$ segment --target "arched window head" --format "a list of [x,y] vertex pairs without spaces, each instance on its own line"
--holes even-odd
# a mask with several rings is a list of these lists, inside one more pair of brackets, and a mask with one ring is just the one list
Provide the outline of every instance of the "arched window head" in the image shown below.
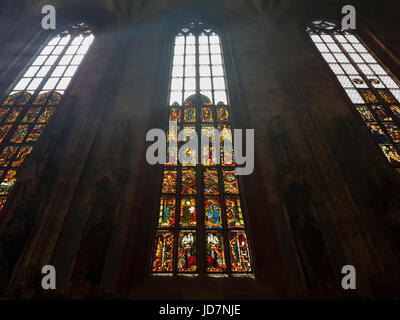
[[[156,227],[151,269],[153,274],[207,274],[211,275],[248,274],[252,272],[252,267],[246,231],[247,227],[239,183],[235,171],[234,152],[224,153],[232,144],[231,121],[231,111],[228,97],[222,46],[220,37],[212,28],[201,22],[193,22],[182,28],[174,39],[169,102],[169,124],[167,162],[164,166],[161,188],[160,205],[157,211]],[[178,137],[181,132],[185,141],[197,134],[196,140],[201,146],[201,136],[205,137],[206,145],[196,150],[186,146],[182,149],[187,158],[178,163],[178,147],[186,143],[178,141]],[[221,152],[217,158],[218,148]]]
[[43,46],[20,75],[1,100],[0,112],[0,210],[2,209],[12,189],[16,182],[17,170],[21,167],[28,156],[32,151],[35,144],[44,132],[47,124],[60,106],[61,101],[67,90],[73,77],[89,49],[94,39],[93,33],[85,23],[81,22],[72,25],[64,31],[51,37]]
[[335,24],[328,21],[316,20],[307,29],[308,34],[335,75],[352,103],[356,112],[361,118],[375,140],[384,156],[393,167],[400,168],[400,121],[400,95],[399,82],[383,64],[362,41],[357,35],[347,31],[343,31]]

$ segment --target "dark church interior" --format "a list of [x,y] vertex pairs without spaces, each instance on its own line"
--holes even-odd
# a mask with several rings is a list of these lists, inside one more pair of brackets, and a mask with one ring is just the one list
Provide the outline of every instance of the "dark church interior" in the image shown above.
[[[0,300],[83,299],[168,300],[396,300],[400,298],[400,40],[399,31],[400,1],[392,0],[100,0],[2,0],[0,8],[0,233]],[[230,157],[217,165],[150,164],[145,154],[151,144],[146,134],[153,128],[168,128],[168,122],[178,118],[177,127],[204,130],[208,128],[254,129],[254,169],[251,174],[235,175],[235,163]],[[43,286],[43,265],[56,269],[56,287],[46,291]],[[43,6],[53,5],[56,15],[56,28],[43,28]],[[343,30],[346,4],[355,7],[354,28]],[[353,287],[345,288],[343,266],[350,266],[357,276]]]

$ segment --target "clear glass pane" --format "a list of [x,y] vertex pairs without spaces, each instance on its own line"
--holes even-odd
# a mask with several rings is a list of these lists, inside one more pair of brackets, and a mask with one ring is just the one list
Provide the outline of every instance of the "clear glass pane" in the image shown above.
[[182,105],[182,91],[171,91],[170,96],[170,105],[171,105],[176,102],[180,105]]
[[364,103],[364,101],[360,95],[357,90],[353,89],[345,89],[345,90],[349,97],[352,102],[357,104],[358,103]]
[[40,54],[43,55],[47,55],[52,54],[50,53],[54,50],[55,46],[49,46],[49,45],[45,47]]
[[185,47],[181,45],[176,45],[174,49],[174,55],[184,55],[184,53]]
[[196,78],[185,78],[185,91],[195,90],[196,88]]
[[323,53],[321,54],[325,60],[329,63],[335,63],[336,61],[333,55],[329,53]]
[[341,35],[336,35],[335,38],[342,44],[348,43],[347,39],[343,36]]
[[79,65],[82,61],[84,57],[84,55],[75,55],[71,62],[71,65]]
[[187,65],[185,68],[185,77],[196,77],[196,67],[191,65]]
[[343,53],[334,53],[335,58],[339,61],[337,62],[344,63],[349,63],[349,61]]
[[183,78],[172,78],[171,83],[171,90],[182,90],[183,86]]
[[184,45],[185,43],[185,37],[183,36],[177,36],[175,39],[175,44],[178,45]]
[[172,76],[175,77],[183,77],[183,74],[184,70],[183,66],[175,65],[174,64],[172,71]]
[[74,55],[78,49],[80,47],[78,46],[69,46],[65,54],[70,55]]
[[75,37],[72,42],[71,45],[80,45],[84,39],[85,38],[81,35],[78,35],[80,36]]
[[36,77],[45,77],[50,69],[52,67],[48,66],[43,66],[37,74]]
[[201,65],[199,68],[200,76],[202,77],[206,77],[211,76],[210,66],[208,65]]
[[194,55],[196,52],[195,46],[193,45],[187,45],[186,48],[186,55]]
[[397,89],[398,87],[398,86],[394,80],[393,82],[393,79],[391,77],[387,76],[380,76],[381,81],[387,86],[385,87]]
[[214,65],[213,64],[212,69],[213,76],[224,76],[224,72],[223,67],[222,65]]
[[362,53],[360,54],[365,61],[369,63],[377,63],[375,59],[368,53]]
[[55,55],[50,55],[52,56],[48,56],[50,57],[46,60],[45,65],[53,65],[57,59],[59,57]]
[[59,90],[65,90],[68,86],[72,78],[62,78],[60,82],[58,84],[56,88]]
[[187,55],[185,58],[185,64],[188,65],[195,65],[196,63],[196,56],[194,55]]
[[82,44],[79,48],[79,51],[78,49],[77,54],[86,54],[89,49],[89,46],[87,45],[82,46]]
[[211,90],[212,88],[211,82],[211,78],[200,78],[200,89],[205,90]]
[[364,63],[364,62],[360,56],[361,55],[359,55],[356,53],[351,53],[349,54],[352,59],[357,63]]
[[209,55],[200,55],[199,58],[199,64],[202,65],[208,65],[210,64],[210,60]]
[[33,66],[29,68],[24,75],[24,77],[33,77],[39,69],[39,67],[37,66]]
[[199,53],[200,55],[205,54],[209,54],[209,49],[208,45],[200,45],[199,48]]
[[319,51],[324,53],[329,52],[329,50],[327,46],[323,43],[316,43],[316,47],[317,47]]
[[32,65],[42,65],[47,58],[49,56],[43,55],[39,55],[35,60]]
[[64,71],[66,68],[66,66],[57,66],[53,72],[52,75],[54,77],[60,77],[62,76]]
[[345,71],[347,74],[352,75],[358,75],[358,74],[357,70],[352,66],[354,65],[347,63],[349,64],[341,64],[341,66]]
[[218,43],[218,45],[212,44],[214,45],[210,45],[210,48],[211,54],[221,54],[221,47]]
[[14,88],[14,90],[24,90],[27,86],[31,80],[31,78],[22,78],[17,84]]
[[59,80],[59,78],[49,78],[45,85],[43,87],[44,90],[53,90],[57,84]]
[[228,104],[227,100],[227,96],[225,91],[214,91],[215,103],[216,104],[220,103],[221,102],[227,105]]
[[86,37],[85,38],[81,45],[83,45],[90,46],[92,43],[94,39],[94,36],[92,35],[90,35]]
[[213,81],[214,89],[217,90],[225,90],[225,79],[222,77],[215,77],[214,79],[213,77]]
[[72,36],[68,35],[64,37],[63,37],[58,44],[61,45],[66,45],[69,41],[71,37]]
[[334,39],[329,35],[321,35],[322,40],[326,43],[333,43],[334,41]]
[[218,65],[222,64],[222,60],[221,55],[211,55],[211,64],[214,65]]
[[200,35],[198,41],[200,46],[201,45],[208,45],[208,36],[204,35]]
[[320,36],[318,35],[311,35],[311,39],[312,39],[314,43],[318,43],[322,42],[322,40]]
[[54,55],[58,55],[62,53],[61,52],[64,50],[65,46],[60,45],[58,46],[57,46],[55,50],[54,50],[52,54]]
[[372,75],[375,73],[367,66],[369,65],[364,64],[360,64],[362,63],[358,64],[358,66],[364,74],[368,75]]
[[338,79],[341,84],[344,88],[353,88],[352,82],[350,80],[347,76],[337,76]]
[[[335,74],[343,74],[345,73],[339,64],[335,63],[330,63],[329,66]],[[344,66],[346,65],[341,65]]]
[[36,78],[32,80],[32,81],[27,88],[27,90],[33,90],[33,91],[37,89],[41,82],[42,82],[43,78]]
[[214,34],[210,36],[210,44],[218,44],[220,43],[219,36]]
[[188,35],[186,38],[186,45],[195,45],[196,43],[195,36],[191,35]]
[[70,62],[73,56],[71,55],[64,55],[61,59],[59,63],[59,65],[68,65]]
[[384,75],[388,74],[386,72],[380,65],[376,64],[369,64],[369,66],[373,69],[376,74],[380,75]]
[[68,68],[64,74],[64,76],[71,77],[74,75],[78,67],[79,66],[72,66],[68,67]]
[[349,44],[342,44],[342,45],[347,52],[350,53],[354,53],[355,51],[355,49]]
[[53,37],[50,41],[49,40],[48,46],[53,46],[57,45],[61,38],[58,36]]
[[183,65],[184,63],[184,56],[182,55],[175,55],[173,60],[173,64],[176,65]]

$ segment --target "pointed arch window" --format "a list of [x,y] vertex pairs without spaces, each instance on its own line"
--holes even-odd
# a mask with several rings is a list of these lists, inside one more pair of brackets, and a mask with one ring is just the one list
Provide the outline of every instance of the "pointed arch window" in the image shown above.
[[73,77],[88,51],[94,39],[94,34],[85,23],[81,22],[72,25],[64,31],[51,37],[33,58],[1,100],[0,110],[0,210],[3,209],[9,195],[16,182],[18,168],[22,166],[34,147],[36,143],[45,130],[46,126],[60,106],[61,101],[66,92]]
[[[167,164],[163,168],[160,203],[157,215],[155,237],[152,258],[152,272],[157,274],[164,273],[171,275],[182,274],[248,274],[252,272],[252,267],[246,231],[246,215],[243,208],[239,182],[235,173],[234,157],[224,156],[225,140],[232,142],[231,124],[232,116],[230,109],[222,48],[220,36],[210,27],[201,22],[187,24],[175,37],[174,50],[171,73],[169,104],[169,118],[170,124],[168,138]],[[186,149],[186,155],[192,155],[191,159],[182,163],[176,163],[178,146],[184,144],[178,142],[178,135],[181,130],[186,138],[196,132],[200,143],[201,134],[211,138],[214,128],[221,133],[220,143],[221,163],[216,162],[216,148],[212,146],[199,151],[198,157],[195,150]]]
[[316,20],[308,27],[307,31],[315,45],[333,72],[352,103],[355,110],[359,115],[375,140],[381,151],[392,167],[400,168],[400,93],[399,82],[395,77],[362,41],[357,35],[347,31],[343,31],[334,23],[328,21]]

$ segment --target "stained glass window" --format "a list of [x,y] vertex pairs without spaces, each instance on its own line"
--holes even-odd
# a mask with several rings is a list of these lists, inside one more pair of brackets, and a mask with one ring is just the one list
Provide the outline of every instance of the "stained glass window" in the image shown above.
[[357,35],[347,31],[342,31],[334,23],[326,21],[315,21],[306,29],[315,45],[337,78],[353,105],[356,112],[362,120],[390,165],[396,168],[400,168],[400,97],[399,81],[393,75],[362,41]]
[[21,166],[32,151],[35,144],[43,133],[49,120],[59,106],[74,75],[90,47],[94,39],[93,33],[85,23],[77,23],[60,33],[51,37],[21,74],[14,85],[9,89],[1,100],[0,109],[0,171],[6,173],[1,175],[0,182],[0,211],[4,206],[11,190],[15,184],[17,173],[16,168]]
[[[210,27],[200,22],[187,25],[176,35],[173,52],[168,113],[169,126],[167,160],[163,170],[160,202],[152,259],[152,270],[154,274],[165,273],[170,275],[183,274],[251,274],[252,268],[246,231],[245,212],[242,203],[239,180],[235,172],[234,156],[224,153],[232,142],[231,124],[232,118],[228,97],[222,48],[220,36]],[[197,134],[199,151],[187,148],[183,151],[187,157],[182,163],[178,163],[178,150],[193,134]],[[202,135],[206,140],[204,148],[200,149]],[[215,131],[219,133],[221,140],[215,141]],[[183,134],[184,141],[178,141],[179,133]],[[221,163],[218,162],[217,151],[222,156]]]

